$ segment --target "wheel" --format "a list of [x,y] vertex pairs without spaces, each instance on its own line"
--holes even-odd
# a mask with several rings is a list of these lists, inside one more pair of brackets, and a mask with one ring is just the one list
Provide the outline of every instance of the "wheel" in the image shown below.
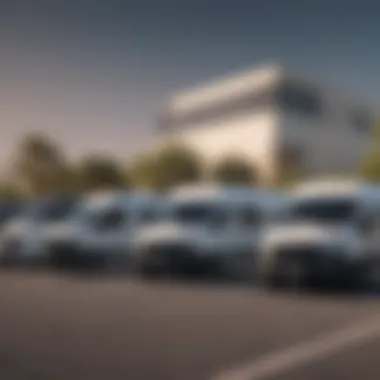
[[11,268],[19,266],[21,263],[20,256],[19,258],[19,253],[14,251],[6,251],[8,252],[3,252],[0,258],[0,266],[6,268]]
[[293,290],[301,290],[309,285],[310,275],[309,264],[308,266],[307,261],[300,257],[293,257],[279,257],[261,267],[258,272],[259,282],[264,287],[273,289],[282,288],[289,288]]
[[302,287],[307,284],[307,280],[308,272],[307,268],[305,264],[302,259],[296,258],[290,258],[283,261],[281,267],[280,280],[285,286],[297,289]]
[[159,279],[165,277],[165,271],[161,268],[152,265],[146,264],[148,265],[143,265],[139,268],[138,273],[142,278],[148,280],[152,280]]
[[139,277],[149,280],[152,279],[156,279],[160,278],[165,277],[171,272],[170,263],[166,261],[162,260],[162,257],[158,260],[157,256],[152,254],[146,255],[143,253],[133,258],[131,265],[131,271]]
[[249,282],[253,282],[255,275],[255,269],[254,255],[251,253],[246,254],[242,254],[236,253],[237,254],[232,254],[224,260],[224,271],[225,275],[229,280],[234,281],[247,283]]
[[134,266],[134,272],[146,279],[171,278],[175,278],[192,279],[197,277],[202,273],[200,265],[194,256],[190,254],[183,253],[173,256],[168,255],[168,256],[156,254],[153,253],[136,259]]
[[83,252],[78,255],[76,265],[77,263],[77,268],[80,272],[87,273],[97,273],[106,271],[108,263],[106,257],[98,252],[95,253],[91,252]]

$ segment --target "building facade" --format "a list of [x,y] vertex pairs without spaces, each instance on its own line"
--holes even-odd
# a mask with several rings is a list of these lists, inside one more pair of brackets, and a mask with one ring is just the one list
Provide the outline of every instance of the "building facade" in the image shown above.
[[269,184],[275,182],[282,172],[291,168],[314,174],[354,171],[370,147],[373,140],[374,115],[372,107],[342,91],[336,90],[325,84],[289,70],[279,65],[267,65],[253,70],[217,80],[175,95],[166,104],[161,115],[159,123],[163,144],[174,143],[184,144],[198,153],[207,165],[212,166],[227,156],[240,157],[250,161],[263,183]]

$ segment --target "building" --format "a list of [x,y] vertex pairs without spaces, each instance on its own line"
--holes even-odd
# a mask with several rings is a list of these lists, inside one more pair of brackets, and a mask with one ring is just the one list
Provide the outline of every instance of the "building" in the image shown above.
[[185,144],[196,151],[205,161],[206,165],[213,165],[222,158],[228,156],[236,156],[243,157],[251,162],[262,181],[268,184],[274,182],[282,172],[290,167],[316,174],[353,171],[368,150],[372,140],[373,122],[374,117],[373,108],[363,101],[356,99],[343,90],[339,91],[325,84],[278,65],[267,65],[256,69],[220,79],[185,91],[174,96],[167,102],[161,115],[159,124],[163,143],[178,143]]

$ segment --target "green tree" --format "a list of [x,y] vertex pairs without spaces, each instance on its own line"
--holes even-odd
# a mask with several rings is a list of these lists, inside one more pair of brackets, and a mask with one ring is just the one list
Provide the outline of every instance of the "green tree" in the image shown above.
[[252,185],[257,183],[257,174],[254,167],[248,162],[244,158],[230,156],[223,159],[217,163],[212,172],[212,176],[214,180],[221,183],[230,184],[250,184]]
[[141,155],[136,159],[132,165],[131,170],[131,178],[133,186],[138,188],[149,189],[154,189],[159,187],[158,174],[160,173],[156,170],[157,166],[157,161],[155,155]]
[[63,153],[57,143],[44,134],[34,133],[28,135],[21,141],[16,150],[14,166],[13,167],[14,178],[18,184],[25,191],[33,195],[43,195],[54,192],[65,190],[69,186],[70,180],[70,168]]
[[276,186],[280,188],[286,188],[290,186],[293,186],[305,178],[306,176],[305,172],[304,172],[299,168],[295,167],[295,168],[290,167],[280,172],[276,182]]
[[202,164],[200,159],[195,152],[184,146],[178,145],[170,145],[163,149],[156,157],[155,170],[156,171],[155,178],[155,187],[159,189],[165,189],[186,183],[200,180],[202,177]]
[[185,146],[177,145],[166,146],[155,154],[142,156],[136,160],[132,173],[134,180],[138,187],[146,187],[158,190],[164,190],[174,186],[189,182],[196,181],[202,178],[202,167],[201,162],[196,154]]
[[80,189],[86,191],[99,190],[106,189],[127,188],[130,186],[130,182],[128,174],[125,173],[115,160],[111,158],[103,156],[91,155],[84,159],[79,166],[76,172],[76,182]]
[[7,199],[11,200],[18,199],[22,197],[22,194],[20,194],[20,191],[14,186],[10,184],[6,183],[1,183],[0,186],[0,199]]
[[377,123],[374,128],[374,137],[373,144],[369,153],[365,158],[360,169],[360,172],[363,178],[370,181],[380,181],[380,123]]

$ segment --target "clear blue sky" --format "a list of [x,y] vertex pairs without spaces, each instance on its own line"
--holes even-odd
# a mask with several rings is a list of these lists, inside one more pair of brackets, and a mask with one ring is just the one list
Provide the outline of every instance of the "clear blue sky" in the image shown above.
[[67,146],[70,154],[81,154],[96,150],[110,152],[127,159],[142,147],[146,147],[155,137],[154,129],[155,115],[163,99],[171,93],[210,78],[247,68],[268,61],[279,61],[364,95],[376,103],[380,98],[380,6],[376,1],[334,0],[327,1],[291,0],[123,0],[24,0],[2,0],[0,6],[0,138],[1,159],[11,153],[12,144],[28,130],[39,129],[47,132]]

